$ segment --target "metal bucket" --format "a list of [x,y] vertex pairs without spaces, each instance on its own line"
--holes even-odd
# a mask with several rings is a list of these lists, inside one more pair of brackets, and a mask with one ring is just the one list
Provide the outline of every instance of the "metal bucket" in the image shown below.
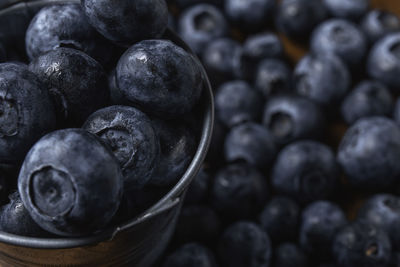
[[[143,267],[150,266],[156,261],[165,249],[173,233],[187,187],[198,172],[205,157],[210,141],[212,132],[214,115],[213,108],[213,98],[210,84],[203,68],[204,88],[200,107],[202,114],[202,132],[196,153],[189,167],[176,185],[160,200],[142,214],[131,220],[116,227],[109,228],[102,232],[88,237],[76,238],[57,238],[49,239],[24,237],[0,232],[0,266],[133,266]],[[9,42],[16,47],[24,47],[23,42],[26,28],[34,14],[44,6],[49,4],[79,2],[79,0],[34,0],[30,1],[10,0],[0,0],[0,38]],[[193,54],[184,42],[171,31],[167,31],[165,37]],[[1,29],[6,29],[8,34],[6,37]]]

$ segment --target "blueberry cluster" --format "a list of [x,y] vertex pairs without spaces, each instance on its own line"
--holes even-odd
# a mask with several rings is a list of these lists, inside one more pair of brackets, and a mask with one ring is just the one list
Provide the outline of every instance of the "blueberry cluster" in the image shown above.
[[180,179],[190,163],[197,148],[199,130],[187,118],[194,118],[200,108],[199,101],[204,87],[202,68],[199,62],[193,55],[166,38],[168,11],[166,0],[83,1],[72,3],[51,4],[38,11],[31,21],[25,35],[26,51],[13,55],[9,40],[3,40],[6,45],[1,47],[0,80],[0,224],[0,231],[20,236],[39,237],[66,237],[87,236],[131,219],[158,201]]
[[[214,88],[216,119],[211,147],[204,167],[189,188],[172,243],[159,265],[164,267],[400,267],[400,100],[396,100],[400,86],[400,19],[388,10],[373,9],[369,0],[230,0],[186,1],[170,0],[170,24],[200,57]],[[293,44],[308,51],[299,61],[291,56]]]

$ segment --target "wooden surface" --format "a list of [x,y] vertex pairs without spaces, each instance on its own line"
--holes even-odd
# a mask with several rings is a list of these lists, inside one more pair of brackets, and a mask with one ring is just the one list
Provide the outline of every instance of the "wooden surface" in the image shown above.
[[373,7],[378,8],[389,10],[399,15],[400,17],[400,1],[398,0],[372,0],[372,3]]
[[[282,39],[286,49],[287,53],[292,60],[293,63],[298,61],[306,52],[307,48],[303,47],[299,47],[298,44],[295,44],[286,38],[285,36],[281,35],[281,39]],[[400,15],[400,0],[371,0],[373,9],[374,8],[378,8],[390,11],[397,14],[399,17]]]

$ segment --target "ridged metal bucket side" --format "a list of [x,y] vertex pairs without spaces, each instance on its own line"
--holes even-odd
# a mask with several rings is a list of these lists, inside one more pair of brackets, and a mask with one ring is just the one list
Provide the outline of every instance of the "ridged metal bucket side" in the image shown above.
[[112,240],[103,242],[92,246],[85,246],[76,248],[60,249],[40,249],[17,246],[0,243],[0,265],[20,267],[25,266],[105,266],[109,267],[122,266],[150,266],[155,262],[165,249],[173,233],[174,228],[182,202],[178,200],[170,206],[166,208],[146,221],[128,229],[122,233],[115,236]]

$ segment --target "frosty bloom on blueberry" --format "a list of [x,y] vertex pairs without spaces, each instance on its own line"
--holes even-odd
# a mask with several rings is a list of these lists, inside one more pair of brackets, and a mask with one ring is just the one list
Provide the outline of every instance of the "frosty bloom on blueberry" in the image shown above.
[[15,165],[20,163],[31,146],[43,135],[55,129],[56,120],[54,106],[45,85],[23,64],[3,63],[0,66],[0,164],[8,164]]
[[83,52],[69,48],[59,48],[43,54],[32,61],[28,68],[37,75],[47,88],[57,104],[58,120],[69,126],[80,126],[91,113],[107,105],[110,96],[107,84],[107,78],[101,65],[95,60]]
[[146,111],[165,118],[177,117],[189,112],[200,97],[203,85],[200,67],[195,59],[183,49],[175,45],[171,41],[161,40],[147,40],[138,43],[129,48],[119,60],[116,70],[116,82],[124,98],[132,104],[140,107]]
[[50,232],[64,236],[78,236],[92,233],[104,227],[111,219],[117,210],[122,196],[123,186],[123,177],[117,161],[110,150],[94,135],[80,129],[68,129],[54,132],[47,135],[34,145],[27,155],[20,172],[18,180],[18,187],[23,203],[34,220],[43,228]]
[[125,0],[121,1],[99,0],[81,0],[82,7],[90,23],[104,36],[108,39],[118,44],[128,46],[138,41],[145,39],[158,38],[162,36],[166,28],[168,20],[168,12],[165,0]]
[[150,120],[147,115],[135,108],[126,106],[111,106],[100,110],[92,114],[84,124],[82,128],[100,137],[109,145],[118,161],[124,176],[124,185],[126,189],[143,187],[149,180],[158,162],[160,155],[160,144]]

